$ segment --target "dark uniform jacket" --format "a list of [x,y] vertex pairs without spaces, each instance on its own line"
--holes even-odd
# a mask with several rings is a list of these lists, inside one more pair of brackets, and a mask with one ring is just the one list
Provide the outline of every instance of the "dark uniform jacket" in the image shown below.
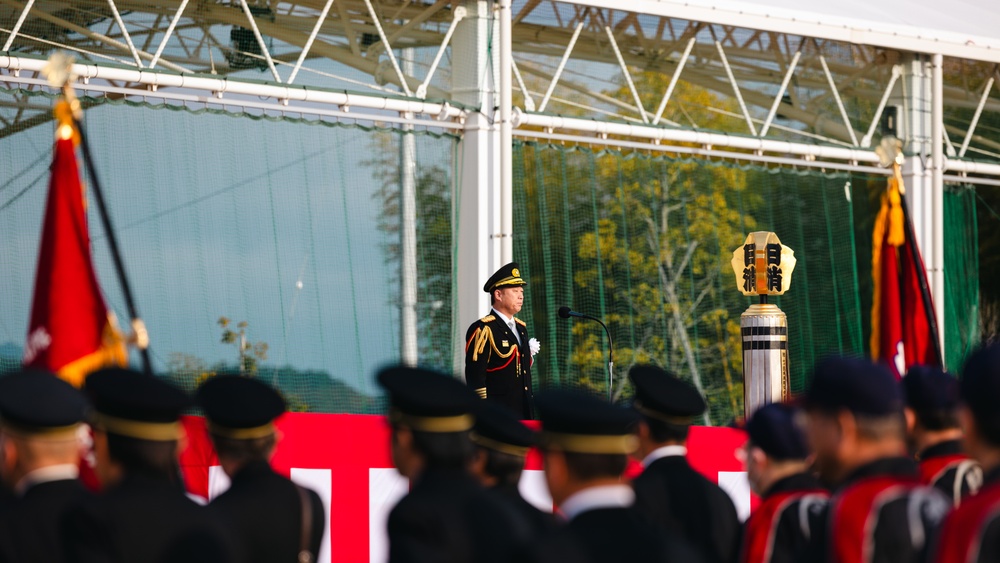
[[[233,476],[230,488],[209,504],[209,510],[213,515],[226,522],[234,533],[244,560],[248,563],[296,563],[301,549],[303,509],[299,487],[288,479],[274,472],[268,462],[250,462]],[[308,546],[313,562],[317,559],[325,528],[325,509],[319,496],[311,490],[301,489],[308,495],[311,518]]]
[[209,516],[208,509],[200,506],[186,496],[179,485],[163,478],[145,475],[129,475],[101,495],[81,505],[69,518],[66,541],[70,560],[82,563],[230,563],[234,561],[234,549],[228,530]]
[[504,404],[523,420],[532,419],[532,386],[530,369],[532,363],[527,332],[525,323],[515,317],[514,321],[520,338],[520,344],[508,325],[494,311],[470,325],[466,337],[466,384],[484,398]]
[[528,535],[525,525],[519,521],[514,513],[492,493],[483,488],[462,470],[452,469],[428,468],[414,483],[410,492],[391,511],[388,519],[389,563],[510,563],[523,549]]
[[531,537],[536,537],[551,530],[556,525],[557,521],[554,514],[540,510],[525,499],[521,495],[516,485],[502,485],[490,489],[498,496],[513,510],[519,520],[525,524]]
[[705,560],[711,563],[728,563],[736,560],[740,541],[740,524],[734,504],[727,493],[692,468],[684,456],[667,456],[654,461],[634,480],[633,485],[636,495],[636,508],[661,530],[678,532],[703,554]]
[[589,510],[578,515],[569,522],[546,535],[534,546],[528,558],[531,563],[657,563],[661,562],[694,563],[704,562],[699,554],[674,533],[662,533],[632,508],[622,508],[614,507]]
[[918,471],[915,461],[905,458],[884,458],[859,467],[835,490],[825,512],[820,515],[813,529],[823,533],[813,533],[814,542],[810,545],[811,560],[835,563],[916,563],[926,560],[930,542],[939,524],[952,505],[939,490],[920,484]]
[[810,515],[813,510],[823,510],[829,495],[816,478],[807,473],[799,473],[784,478],[774,483],[763,496],[761,503],[746,522],[740,559],[741,563],[789,563],[801,560],[806,550],[811,532],[810,525]]
[[917,456],[919,460],[919,469],[922,482],[936,487],[952,500],[954,506],[958,506],[964,498],[978,491],[982,484],[983,477],[982,470],[978,464],[963,453],[961,444],[959,440],[951,440],[937,444],[926,449]]
[[980,492],[968,498],[946,518],[936,545],[935,556],[932,560],[936,563],[983,563],[1000,561],[1000,468],[995,468],[986,475],[984,486]]
[[62,479],[35,484],[27,489],[23,496],[13,499],[9,508],[0,518],[0,560],[4,563],[57,563],[67,561],[64,542],[68,516],[72,510],[92,496],[77,479]]

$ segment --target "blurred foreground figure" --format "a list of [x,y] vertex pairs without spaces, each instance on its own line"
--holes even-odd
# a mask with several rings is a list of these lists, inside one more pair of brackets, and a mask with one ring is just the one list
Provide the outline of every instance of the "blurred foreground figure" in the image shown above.
[[712,563],[728,563],[736,560],[739,547],[740,524],[734,504],[728,494],[691,467],[686,458],[689,429],[695,417],[702,415],[707,407],[704,400],[694,387],[656,366],[638,366],[630,369],[629,376],[635,388],[634,409],[639,413],[638,432],[638,452],[642,457],[643,472],[633,481],[637,508],[661,530],[677,532],[699,549],[706,560]]
[[980,492],[968,498],[946,518],[938,544],[935,561],[942,563],[983,563],[1000,561],[1000,403],[1000,345],[993,345],[977,351],[970,357],[963,372],[960,384],[960,418],[964,434],[963,442],[969,455],[980,463],[985,474],[984,485]]
[[15,499],[0,519],[0,561],[15,563],[56,563],[67,561],[63,543],[67,514],[90,496],[78,479],[82,448],[80,432],[87,408],[86,399],[76,388],[50,373],[41,371],[26,371],[0,378],[0,476],[5,486],[14,490]]
[[149,563],[226,562],[234,560],[226,530],[200,506],[185,495],[177,461],[183,429],[179,421],[182,411],[191,404],[188,396],[180,390],[157,378],[123,368],[110,368],[93,373],[87,379],[84,387],[94,406],[94,451],[97,473],[105,491],[71,517],[67,539],[72,560],[84,562]]
[[959,396],[959,382],[955,377],[937,368],[917,366],[910,369],[901,382],[905,398],[905,412],[909,445],[919,463],[921,478],[925,484],[929,484],[939,489],[952,500],[954,506],[958,506],[963,498],[977,491],[982,484],[982,470],[976,462],[963,453],[961,441],[962,433],[958,418]]
[[518,515],[519,519],[527,525],[532,536],[542,533],[555,525],[555,518],[551,513],[542,511],[524,499],[519,490],[519,484],[529,449],[537,443],[536,433],[514,417],[512,413],[501,405],[486,401],[480,401],[475,410],[476,420],[472,439],[476,446],[472,469],[473,474],[483,486],[497,493]]
[[939,491],[921,483],[917,465],[906,453],[902,395],[899,384],[885,368],[860,359],[832,358],[822,362],[817,366],[805,398],[807,437],[815,456],[815,467],[824,482],[835,488],[829,505],[812,528],[811,560],[837,563],[858,562],[913,563],[923,560],[934,529],[950,508],[952,503]]
[[469,435],[474,423],[473,406],[477,400],[476,395],[458,380],[448,376],[416,368],[394,367],[379,372],[378,381],[389,392],[392,459],[397,470],[411,481],[411,491],[391,511],[388,521],[389,563],[451,562],[456,563],[486,563],[514,561],[527,536],[527,531],[512,510],[478,484],[468,471],[475,449]]
[[257,380],[239,376],[215,376],[198,388],[197,398],[205,413],[208,429],[222,468],[231,480],[231,488],[212,501],[209,511],[232,527],[243,556],[241,560],[251,563],[308,563],[317,561],[325,527],[325,511],[322,501],[315,492],[299,486],[275,472],[269,465],[277,444],[275,419],[285,412],[285,402],[276,390]]
[[572,562],[586,563],[679,562],[701,561],[697,554],[687,548],[675,534],[660,532],[633,508],[635,492],[620,480],[630,455],[638,444],[632,431],[636,418],[633,412],[589,395],[568,391],[551,391],[537,397],[537,405],[543,428],[541,436],[546,481],[553,499],[568,523],[542,538],[533,548],[531,560],[541,563]]
[[810,514],[823,509],[829,496],[818,480],[808,470],[808,451],[802,431],[796,424],[796,409],[786,404],[776,403],[759,408],[746,425],[748,440],[745,450],[747,475],[752,489],[763,500],[746,522],[740,560],[744,563],[782,563],[799,561],[807,548],[809,537]]

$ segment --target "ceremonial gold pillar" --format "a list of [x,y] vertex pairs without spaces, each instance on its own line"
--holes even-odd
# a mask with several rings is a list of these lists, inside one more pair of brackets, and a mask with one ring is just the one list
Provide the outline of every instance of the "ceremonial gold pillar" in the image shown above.
[[788,357],[787,316],[775,305],[767,302],[769,296],[782,294],[787,291],[796,261],[792,250],[782,245],[775,234],[770,232],[755,232],[748,235],[744,245],[734,251],[732,263],[738,287],[745,296],[759,296],[759,302],[750,306],[741,316],[744,387],[744,414],[747,419],[760,407],[770,403],[783,401],[788,398],[790,390]]

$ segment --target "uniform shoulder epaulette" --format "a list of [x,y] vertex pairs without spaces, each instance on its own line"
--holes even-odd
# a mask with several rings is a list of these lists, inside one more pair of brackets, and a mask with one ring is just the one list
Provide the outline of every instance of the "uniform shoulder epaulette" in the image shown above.
[[496,319],[494,315],[488,315],[480,319],[481,322],[487,323],[491,322]]
[[513,320],[518,324],[526,327],[526,323],[523,321],[515,317],[514,318]]

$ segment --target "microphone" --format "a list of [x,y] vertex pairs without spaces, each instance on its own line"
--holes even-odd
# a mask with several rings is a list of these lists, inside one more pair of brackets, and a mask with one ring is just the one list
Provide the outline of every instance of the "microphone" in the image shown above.
[[604,329],[608,338],[609,350],[608,375],[609,376],[608,393],[609,402],[613,402],[612,396],[613,388],[613,341],[609,330],[606,324],[596,317],[574,311],[567,306],[563,306],[558,309],[558,317],[565,319],[572,317],[576,317],[594,321],[601,325]]

